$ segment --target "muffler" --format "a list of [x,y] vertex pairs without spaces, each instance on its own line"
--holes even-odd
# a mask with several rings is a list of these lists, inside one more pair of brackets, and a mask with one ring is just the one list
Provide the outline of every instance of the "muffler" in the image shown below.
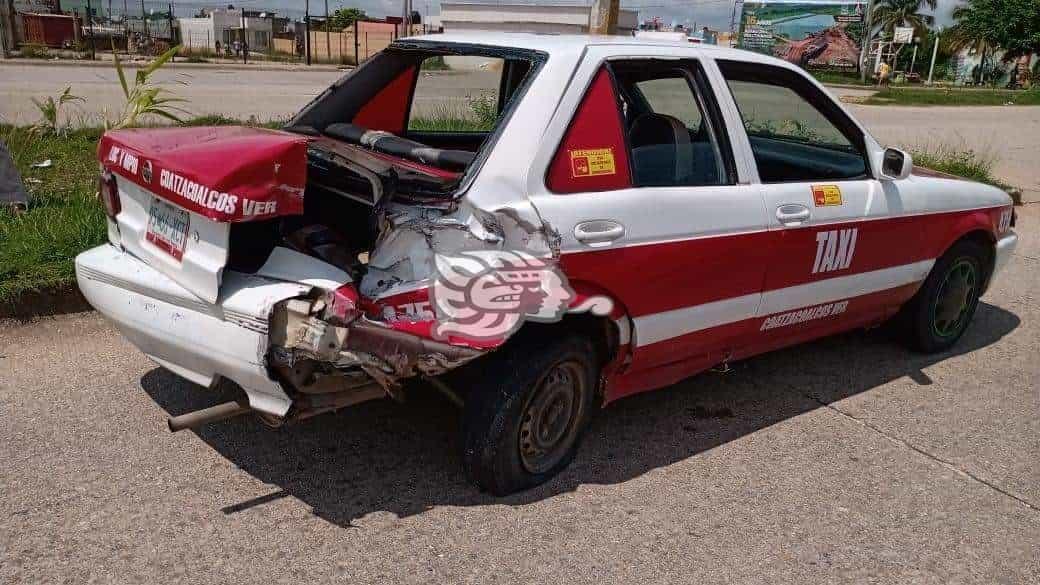
[[225,420],[251,412],[253,411],[247,404],[243,404],[236,401],[231,401],[181,415],[168,418],[168,428],[172,432],[196,428],[206,424]]

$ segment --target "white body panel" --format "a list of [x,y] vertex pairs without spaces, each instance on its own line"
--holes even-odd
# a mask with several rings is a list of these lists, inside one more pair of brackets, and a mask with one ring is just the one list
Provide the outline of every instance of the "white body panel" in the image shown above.
[[116,218],[118,223],[119,243],[134,256],[143,260],[154,269],[175,281],[201,299],[211,303],[216,302],[219,294],[222,272],[228,257],[230,224],[218,222],[184,209],[189,218],[188,234],[183,256],[178,260],[149,241],[146,236],[150,207],[158,198],[130,181],[116,178],[122,209]]
[[[160,365],[200,385],[209,386],[220,376],[229,379],[245,389],[253,409],[279,416],[284,415],[292,403],[279,384],[268,376],[265,360],[268,344],[268,320],[274,303],[308,293],[313,287],[307,284],[279,281],[268,278],[228,272],[217,303],[203,302],[168,277],[129,254],[107,244],[81,253],[76,260],[78,284],[85,297],[96,309],[115,324],[127,339]],[[311,273],[321,271],[310,258]],[[325,279],[329,286],[343,284],[334,280]],[[289,269],[272,264],[271,271]]]

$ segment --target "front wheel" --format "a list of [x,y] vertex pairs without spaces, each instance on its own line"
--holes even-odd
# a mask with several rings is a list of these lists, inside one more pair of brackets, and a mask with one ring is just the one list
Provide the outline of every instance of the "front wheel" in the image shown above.
[[941,352],[953,346],[965,332],[976,310],[986,276],[988,253],[982,245],[971,241],[963,241],[954,245],[939,259],[920,290],[902,311],[899,317],[903,322],[903,329],[908,335],[908,341],[912,348],[927,353]]
[[481,362],[467,398],[464,423],[464,463],[467,474],[477,485],[497,495],[505,495],[544,483],[565,468],[573,459],[595,403],[598,369],[593,348],[588,340],[576,335],[551,340],[539,339],[519,340]]

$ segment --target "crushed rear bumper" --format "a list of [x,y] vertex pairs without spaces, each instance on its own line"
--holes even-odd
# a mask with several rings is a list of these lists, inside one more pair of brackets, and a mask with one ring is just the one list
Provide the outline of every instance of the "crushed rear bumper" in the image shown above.
[[310,286],[225,271],[219,299],[215,305],[201,300],[161,273],[113,245],[103,245],[82,253],[76,259],[76,270],[79,287],[90,304],[114,324],[127,339],[153,360],[174,373],[203,386],[210,386],[221,378],[227,378],[243,388],[253,409],[277,416],[284,416],[293,403],[280,384],[269,376],[265,358],[268,348],[269,317],[275,305],[284,300],[306,294],[311,290]]

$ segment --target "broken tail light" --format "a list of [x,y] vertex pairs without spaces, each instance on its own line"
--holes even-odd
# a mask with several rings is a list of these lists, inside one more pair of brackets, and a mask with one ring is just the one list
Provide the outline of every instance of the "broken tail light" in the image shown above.
[[345,326],[357,319],[362,313],[359,307],[359,296],[357,291],[353,284],[348,283],[333,291],[327,295],[326,300],[327,306],[326,317],[331,324],[339,326]]
[[104,170],[99,177],[98,196],[105,209],[106,214],[114,220],[121,210],[121,204],[115,177],[111,172]]

